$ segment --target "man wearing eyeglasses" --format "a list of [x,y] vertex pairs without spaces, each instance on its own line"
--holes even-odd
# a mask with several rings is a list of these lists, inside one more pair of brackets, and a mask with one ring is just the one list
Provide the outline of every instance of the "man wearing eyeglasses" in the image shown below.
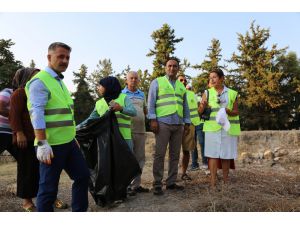
[[187,85],[187,81],[185,77],[185,75],[180,75],[179,74],[178,79],[186,88],[186,94],[190,115],[191,124],[188,129],[184,134],[182,138],[182,151],[183,153],[181,167],[182,165],[182,174],[181,179],[187,181],[192,181],[191,177],[187,175],[186,171],[189,163],[190,153],[191,152],[195,149],[196,145],[195,132],[195,127],[199,125],[201,123],[199,115],[197,110],[198,108],[197,99],[195,93],[191,90],[191,86]]
[[153,169],[153,175],[154,179],[153,186],[154,188],[153,195],[163,195],[162,182],[164,171],[164,161],[167,147],[169,143],[169,161],[168,176],[166,180],[166,190],[183,190],[184,187],[176,184],[176,181],[178,173],[178,165],[180,153],[180,149],[183,131],[188,129],[190,121],[189,111],[186,98],[186,91],[184,85],[176,79],[177,74],[179,70],[179,61],[175,58],[171,58],[167,60],[165,67],[165,76],[157,78],[151,82],[148,97],[148,117],[150,120],[150,128],[155,134],[156,143],[154,156]]

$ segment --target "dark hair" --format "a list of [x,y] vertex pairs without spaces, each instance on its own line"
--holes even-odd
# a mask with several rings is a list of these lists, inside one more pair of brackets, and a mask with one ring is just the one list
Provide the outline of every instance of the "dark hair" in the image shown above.
[[122,90],[119,80],[117,78],[110,76],[103,78],[99,81],[99,84],[103,86],[105,88],[105,92],[103,97],[108,104],[111,100],[117,99]]
[[165,67],[167,65],[168,61],[173,60],[177,62],[178,67],[179,67],[179,63],[180,63],[179,59],[175,57],[171,57],[167,58],[167,59],[165,63]]
[[32,77],[34,73],[40,71],[39,69],[35,68],[30,68],[26,67],[28,68],[22,68],[16,71],[16,72],[13,78],[12,83],[13,90],[15,90],[19,88],[24,88],[26,84]]
[[48,51],[54,50],[52,51],[56,50],[57,47],[61,47],[71,52],[72,48],[71,50],[71,47],[64,43],[60,42],[55,42],[51,44],[50,44],[48,48]]
[[219,68],[214,68],[209,72],[212,73],[216,73],[220,79],[221,78],[225,76],[224,75],[223,71]]

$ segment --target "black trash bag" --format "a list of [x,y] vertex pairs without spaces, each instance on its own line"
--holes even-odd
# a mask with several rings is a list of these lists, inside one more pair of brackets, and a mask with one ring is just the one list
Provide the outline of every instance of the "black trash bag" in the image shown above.
[[123,138],[119,130],[117,120],[114,112],[109,111],[100,118],[89,120],[87,124],[76,131],[76,138],[79,143],[91,174],[89,186],[89,190],[97,205],[101,206],[105,206],[112,203],[117,200],[124,200],[126,197],[127,187],[135,177],[141,174],[141,170],[137,161],[126,142]]

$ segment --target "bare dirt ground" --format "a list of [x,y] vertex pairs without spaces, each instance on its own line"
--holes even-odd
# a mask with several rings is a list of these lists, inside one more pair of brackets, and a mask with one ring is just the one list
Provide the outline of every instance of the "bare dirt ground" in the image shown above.
[[[221,170],[219,176],[218,187],[216,191],[211,191],[209,187],[209,176],[202,170],[189,172],[193,181],[185,182],[180,180],[181,173],[179,171],[178,183],[185,186],[185,191],[178,191],[164,190],[164,196],[154,196],[152,192],[148,193],[142,193],[132,197],[128,197],[126,201],[112,208],[97,206],[89,194],[89,211],[96,212],[126,212],[130,211],[141,212],[206,212],[211,211],[234,212],[268,212],[272,211],[281,212],[300,212],[300,161],[298,153],[296,156],[290,155],[284,159],[276,163],[266,160],[258,160],[250,163],[248,162],[236,161],[236,170],[230,172],[230,185],[224,186],[221,181],[222,177]],[[0,186],[0,211],[5,212],[12,212],[22,211],[21,206],[22,200],[16,197],[16,162],[2,162],[0,165],[0,175],[1,179]],[[142,179],[143,185],[148,188],[152,188],[152,156],[153,142],[148,140],[146,151],[146,163]],[[65,201],[70,205],[71,201],[71,180],[63,173],[61,179],[59,189],[59,197]],[[165,179],[167,171],[167,161],[165,167]],[[70,211],[70,208],[66,210],[55,210],[58,211]]]

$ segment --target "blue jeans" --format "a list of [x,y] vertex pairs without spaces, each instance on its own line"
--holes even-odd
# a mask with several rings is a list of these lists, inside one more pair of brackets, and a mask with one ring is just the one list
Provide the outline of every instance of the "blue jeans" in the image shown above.
[[40,162],[40,175],[39,188],[37,198],[37,207],[38,211],[47,212],[53,212],[53,204],[56,199],[58,190],[58,186],[61,172],[64,169],[71,179],[74,181],[72,185],[72,211],[87,211],[88,205],[88,193],[89,171],[85,161],[82,154],[79,149],[75,141],[74,140],[68,143],[59,145],[51,146],[55,157],[51,161],[51,166]]
[[[204,153],[205,149],[205,136],[204,138],[205,133],[203,131],[203,123],[195,127],[195,129],[196,134],[195,136],[196,140],[196,144],[197,142],[197,138],[201,148],[201,151],[202,163],[205,164],[209,163],[208,162],[207,157],[206,158]],[[197,144],[195,148],[195,149],[192,153],[192,167],[197,167],[199,166],[198,159],[198,155]]]

